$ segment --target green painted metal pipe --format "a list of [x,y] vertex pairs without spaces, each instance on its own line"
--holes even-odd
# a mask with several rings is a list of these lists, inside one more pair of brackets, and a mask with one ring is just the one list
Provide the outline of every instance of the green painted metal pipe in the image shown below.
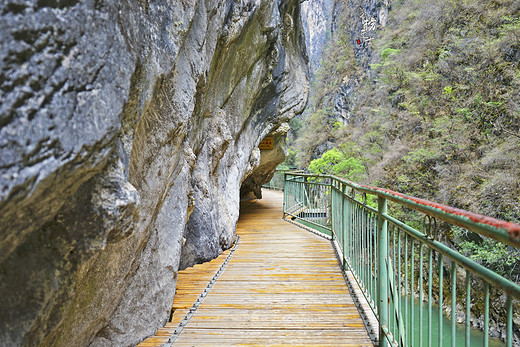
[[[520,247],[520,225],[501,221],[384,189],[363,186],[327,175],[309,175],[285,173],[284,215],[296,216],[298,207],[305,206],[309,209],[322,210],[330,209],[328,216],[313,216],[314,220],[306,219],[312,225],[331,230],[333,237],[337,238],[343,253],[344,265],[352,271],[363,293],[380,322],[380,341],[382,345],[403,344],[404,340],[414,344],[414,315],[413,310],[415,285],[415,242],[418,242],[419,270],[418,276],[419,298],[423,300],[423,246],[429,246],[428,275],[428,344],[431,344],[432,251],[439,253],[439,318],[442,314],[443,286],[443,256],[452,260],[452,346],[456,341],[455,335],[456,283],[457,263],[467,271],[466,293],[466,308],[470,306],[470,273],[484,280],[486,291],[484,300],[485,314],[484,333],[489,332],[489,284],[499,288],[508,295],[507,310],[508,320],[507,324],[508,344],[512,344],[512,298],[520,299],[520,286],[508,280],[423,233],[388,215],[386,202],[391,201],[404,206],[503,242],[515,247]],[[404,300],[404,312],[400,301],[401,279],[401,255],[396,259],[396,233],[400,234],[397,247],[401,250],[401,235],[405,235],[404,242],[404,295],[410,297]],[[378,209],[368,205],[364,196],[361,202],[356,198],[355,192],[378,196]],[[390,318],[388,310],[389,302],[389,285],[395,308],[399,312]],[[400,270],[394,279],[394,286],[389,282],[389,274],[393,274],[396,264]],[[439,346],[442,345],[442,324],[439,324]],[[389,227],[392,231],[393,243],[389,245]],[[422,304],[419,312],[420,326],[422,326]],[[392,249],[393,262],[390,261],[389,249]],[[422,328],[418,336],[422,344]],[[488,345],[488,339],[485,335],[484,346]],[[399,334],[399,343],[394,337]],[[466,309],[466,322],[469,313]],[[466,344],[470,341],[466,338]]]
[[520,286],[513,282],[499,275],[491,270],[464,256],[452,249],[439,242],[429,238],[415,229],[384,213],[383,217],[403,230],[411,236],[440,253],[454,260],[455,262],[487,282],[503,289],[505,293],[509,294],[515,298],[520,299]]
[[442,323],[443,315],[443,261],[443,255],[439,253],[439,303],[438,301],[439,306],[439,310],[438,331],[438,347],[442,347],[443,337],[442,329],[443,325]]
[[423,346],[423,305],[424,298],[423,289],[423,255],[424,245],[421,243],[419,246],[419,284],[419,339],[419,347]]
[[378,198],[378,246],[379,250],[378,257],[378,306],[380,330],[380,335],[379,347],[385,347],[389,344],[385,337],[385,333],[382,328],[384,326],[388,326],[388,308],[389,304],[388,289],[388,272],[385,265],[388,263],[388,228],[387,230],[388,221],[383,217],[387,212],[387,201],[383,198]]
[[484,328],[483,341],[483,345],[484,347],[488,347],[489,345],[489,302],[490,288],[489,283],[485,283],[485,290],[484,305],[485,303],[484,312]]
[[301,174],[301,176],[307,177],[328,178],[338,181],[361,192],[379,196],[402,205],[424,213],[434,217],[459,226],[485,236],[490,237],[520,249],[520,225],[513,223],[503,221],[456,208],[444,205],[407,195],[387,189],[360,185],[331,175],[309,175]]
[[513,341],[513,312],[512,299],[509,295],[506,300],[507,318],[507,328],[506,326],[507,334],[507,338],[506,343],[507,347],[512,347]]
[[454,347],[456,346],[456,271],[457,273],[456,267],[456,263],[452,261],[451,276],[452,291],[451,294],[452,294],[451,299],[451,346]]
[[470,272],[466,269],[466,303],[465,332],[465,345],[466,347],[470,347],[470,318],[471,296],[471,276]]

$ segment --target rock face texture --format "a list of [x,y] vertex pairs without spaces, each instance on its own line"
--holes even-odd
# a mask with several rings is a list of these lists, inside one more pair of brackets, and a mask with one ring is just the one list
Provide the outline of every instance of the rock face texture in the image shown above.
[[311,75],[317,71],[321,64],[322,55],[324,46],[330,37],[331,31],[332,11],[335,5],[333,0],[308,0],[302,3],[302,16],[305,32],[308,53],[310,65]]
[[352,111],[356,100],[355,91],[362,81],[366,74],[370,74],[370,66],[374,60],[374,53],[372,47],[372,43],[378,30],[385,26],[388,20],[388,14],[391,8],[392,0],[349,0],[348,2],[336,1],[334,6],[332,23],[331,28],[332,36],[337,35],[340,31],[344,31],[348,33],[354,50],[355,57],[359,65],[363,69],[363,73],[357,71],[344,77],[334,98],[334,109],[332,118],[345,124],[352,123],[354,115]]
[[0,345],[86,346],[133,345],[152,333],[168,320],[180,261],[185,266],[211,258],[232,244],[238,215],[240,186],[247,177],[258,175],[255,171],[261,160],[257,145],[268,133],[273,133],[305,107],[307,95],[307,62],[298,0],[180,0],[136,1],[10,0],[0,3],[0,331]]
[[286,156],[284,146],[287,134],[290,128],[288,124],[284,124],[275,131],[267,135],[273,138],[273,150],[258,150],[260,158],[259,164],[255,169],[253,173],[247,177],[242,184],[240,198],[247,199],[262,198],[262,193],[261,189],[262,185],[270,181],[274,174],[274,170],[272,168],[283,162]]

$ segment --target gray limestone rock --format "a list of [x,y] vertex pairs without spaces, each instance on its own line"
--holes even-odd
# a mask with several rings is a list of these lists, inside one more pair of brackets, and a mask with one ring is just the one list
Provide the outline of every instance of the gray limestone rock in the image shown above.
[[274,174],[273,167],[275,167],[284,161],[286,156],[284,146],[286,135],[290,129],[289,124],[285,123],[278,128],[271,132],[268,136],[273,138],[273,149],[258,150],[260,160],[258,166],[248,174],[241,187],[241,195],[240,193],[241,199],[262,198],[262,193],[261,189],[262,185],[270,181]]
[[[0,3],[0,272],[0,346],[36,345],[51,346],[132,345],[154,333],[169,317],[179,266],[210,259],[232,244],[238,213],[241,184],[261,162],[256,149],[261,140],[304,108],[307,98],[307,65],[298,0],[182,0],[134,1],[56,0],[8,0]],[[269,175],[273,168],[260,170]]]

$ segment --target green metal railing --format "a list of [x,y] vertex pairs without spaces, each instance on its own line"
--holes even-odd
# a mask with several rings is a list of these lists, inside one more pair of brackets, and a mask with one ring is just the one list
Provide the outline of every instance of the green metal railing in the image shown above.
[[[518,315],[520,286],[458,252],[441,241],[439,229],[459,228],[506,243],[512,249],[520,249],[520,225],[502,221],[383,189],[359,185],[333,176],[304,174],[284,172],[284,217],[290,217],[331,235],[339,251],[344,268],[352,273],[379,322],[379,346],[410,346],[475,345],[470,336],[470,325],[473,315],[482,322],[483,330],[481,345],[488,346],[493,340],[489,339],[490,303],[493,297],[493,317],[503,317],[506,346],[520,345],[518,328],[513,321],[514,307]],[[397,216],[408,216],[411,212],[423,215],[422,223],[402,222]],[[443,327],[443,321],[448,319],[444,312],[450,312],[449,328]],[[457,320],[462,320],[464,324],[462,336],[456,332],[461,327]],[[480,290],[484,296],[471,295]]]
[[284,182],[285,176],[284,176],[286,172],[301,173],[303,173],[303,171],[296,170],[292,169],[281,169],[277,168],[273,173],[273,174],[270,180],[261,187],[274,190],[282,190],[283,192],[284,186]]

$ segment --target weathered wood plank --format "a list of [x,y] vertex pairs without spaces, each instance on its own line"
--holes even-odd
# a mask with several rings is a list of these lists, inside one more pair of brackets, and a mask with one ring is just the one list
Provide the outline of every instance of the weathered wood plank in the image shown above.
[[[242,211],[237,231],[241,238],[240,244],[224,271],[175,342],[176,346],[274,345],[343,346],[372,346],[371,342],[341,273],[330,242],[281,220],[281,194],[265,191],[264,198]],[[152,346],[154,340],[160,345],[168,334],[174,330],[227,256],[227,252],[214,261],[196,266],[179,272],[176,294],[173,306],[175,310],[172,322],[158,331],[158,335],[145,341],[141,346]]]

